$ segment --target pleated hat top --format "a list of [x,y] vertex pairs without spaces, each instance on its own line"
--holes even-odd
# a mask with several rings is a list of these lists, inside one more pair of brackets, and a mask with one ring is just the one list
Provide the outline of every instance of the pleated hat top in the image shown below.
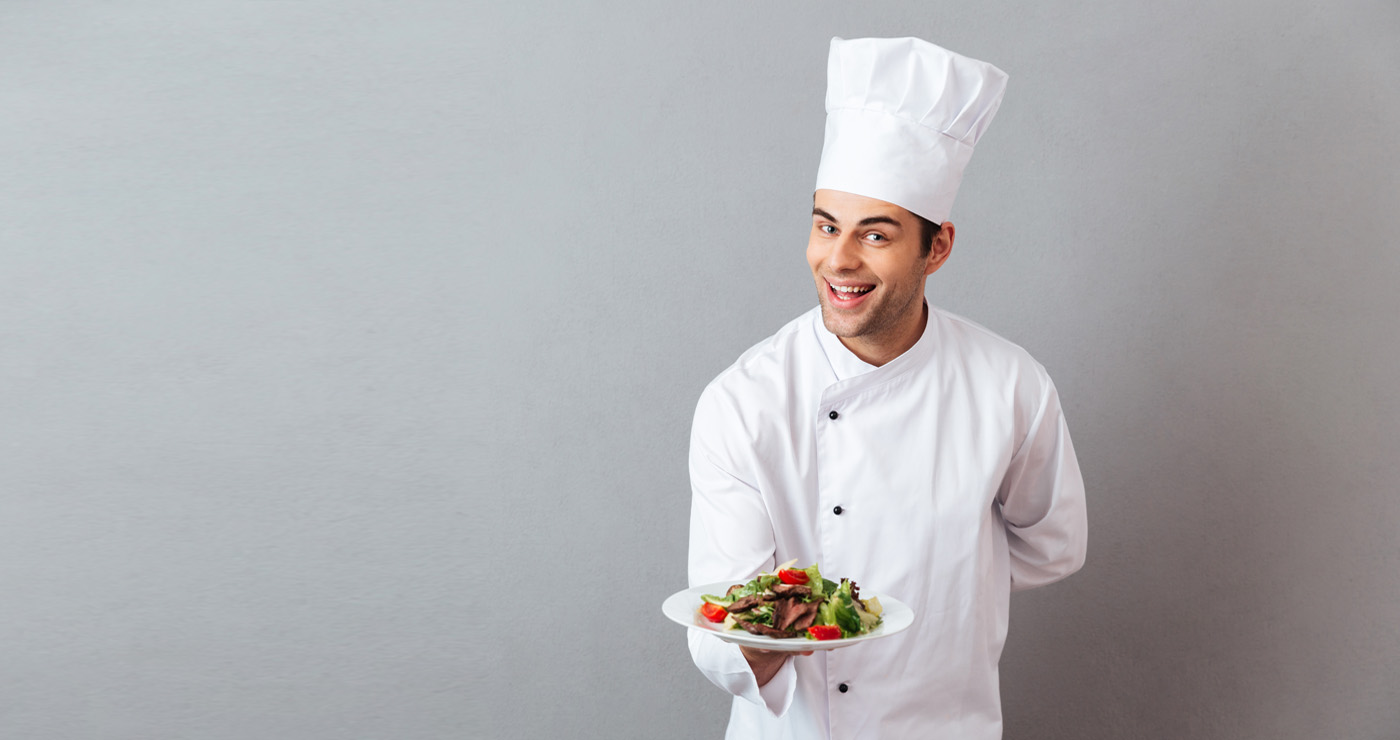
[[947,219],[974,147],[999,109],[1008,79],[1004,72],[991,64],[966,57],[917,38],[833,40],[829,53],[825,140],[815,188],[847,192],[893,203],[938,224]]

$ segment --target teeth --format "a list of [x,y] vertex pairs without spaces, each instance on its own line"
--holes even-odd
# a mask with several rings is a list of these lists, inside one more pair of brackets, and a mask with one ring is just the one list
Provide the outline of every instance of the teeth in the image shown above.
[[874,287],[835,286],[835,285],[830,286],[836,291],[841,293],[854,294],[869,292]]

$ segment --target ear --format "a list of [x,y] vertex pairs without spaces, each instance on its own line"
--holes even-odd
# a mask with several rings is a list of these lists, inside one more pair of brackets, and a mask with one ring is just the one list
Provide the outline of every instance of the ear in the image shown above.
[[924,276],[928,276],[937,271],[947,260],[950,255],[955,236],[955,227],[951,221],[943,221],[939,232],[933,239],[926,263]]

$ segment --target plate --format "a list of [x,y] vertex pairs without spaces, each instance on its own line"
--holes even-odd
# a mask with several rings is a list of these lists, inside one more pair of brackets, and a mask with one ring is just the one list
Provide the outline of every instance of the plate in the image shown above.
[[784,639],[752,634],[741,629],[725,629],[722,623],[710,622],[699,614],[702,594],[722,595],[737,581],[725,581],[687,589],[673,594],[662,603],[662,611],[672,621],[692,629],[711,634],[728,642],[767,650],[795,652],[829,650],[887,637],[907,629],[913,622],[914,612],[907,605],[885,594],[863,594],[863,598],[877,597],[883,609],[881,624],[869,633],[860,636],[830,640],[814,640],[803,638]]

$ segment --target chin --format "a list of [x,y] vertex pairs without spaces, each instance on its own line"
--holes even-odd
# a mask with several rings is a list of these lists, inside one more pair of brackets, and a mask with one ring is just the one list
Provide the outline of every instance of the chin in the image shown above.
[[863,327],[862,323],[854,320],[843,320],[839,317],[833,315],[834,311],[823,302],[822,307],[822,314],[823,322],[827,330],[838,337],[847,338],[858,336],[862,333]]

